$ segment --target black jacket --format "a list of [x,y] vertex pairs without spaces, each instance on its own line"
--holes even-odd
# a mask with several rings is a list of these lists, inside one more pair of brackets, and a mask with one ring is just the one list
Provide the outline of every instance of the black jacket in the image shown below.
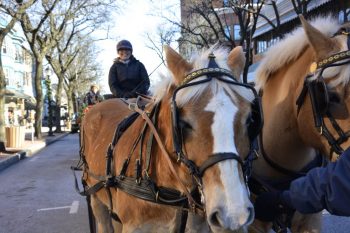
[[100,94],[99,92],[95,93],[91,91],[90,91],[85,95],[84,99],[84,103],[88,105],[93,105],[97,103],[102,101],[103,99],[103,98]]
[[109,73],[109,86],[111,91],[113,95],[119,98],[133,98],[137,97],[137,93],[146,94],[148,90],[150,85],[150,81],[146,70],[143,64],[138,60],[131,56],[129,63],[125,64],[118,59],[116,59],[114,63],[111,67]]

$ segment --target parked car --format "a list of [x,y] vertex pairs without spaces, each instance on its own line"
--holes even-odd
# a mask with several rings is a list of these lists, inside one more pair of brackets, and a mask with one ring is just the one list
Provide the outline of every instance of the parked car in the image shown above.
[[80,127],[80,118],[78,114],[79,113],[77,113],[73,114],[73,115],[71,123],[71,133],[77,133],[79,131]]

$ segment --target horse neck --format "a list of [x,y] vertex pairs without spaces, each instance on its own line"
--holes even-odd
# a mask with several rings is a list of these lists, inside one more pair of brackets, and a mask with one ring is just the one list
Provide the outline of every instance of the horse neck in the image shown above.
[[[270,76],[264,88],[263,101],[264,122],[263,133],[263,147],[266,153],[272,160],[286,168],[293,170],[299,170],[303,167],[315,157],[315,150],[303,142],[299,133],[297,118],[296,100],[300,92],[313,57],[312,50],[309,48],[294,61],[284,66]],[[260,161],[266,166],[266,161]]]

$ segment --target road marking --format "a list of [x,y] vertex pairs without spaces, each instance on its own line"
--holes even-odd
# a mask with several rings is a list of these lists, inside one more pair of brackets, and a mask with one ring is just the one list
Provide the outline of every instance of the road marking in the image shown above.
[[72,205],[70,206],[53,207],[49,208],[44,208],[36,210],[39,212],[40,211],[58,210],[56,209],[70,209],[69,213],[72,214],[76,214],[78,211],[79,205],[79,201],[73,201]]
[[73,202],[70,209],[69,213],[72,214],[76,214],[78,211],[79,205],[79,201],[73,201]]

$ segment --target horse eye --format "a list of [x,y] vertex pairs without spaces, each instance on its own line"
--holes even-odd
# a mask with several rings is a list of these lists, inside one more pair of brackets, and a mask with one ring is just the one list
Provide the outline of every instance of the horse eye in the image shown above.
[[330,92],[329,95],[329,101],[335,103],[340,103],[341,100],[338,94],[333,92]]
[[191,125],[187,122],[183,120],[180,119],[179,122],[179,127],[182,129],[188,129],[192,130],[193,129]]

